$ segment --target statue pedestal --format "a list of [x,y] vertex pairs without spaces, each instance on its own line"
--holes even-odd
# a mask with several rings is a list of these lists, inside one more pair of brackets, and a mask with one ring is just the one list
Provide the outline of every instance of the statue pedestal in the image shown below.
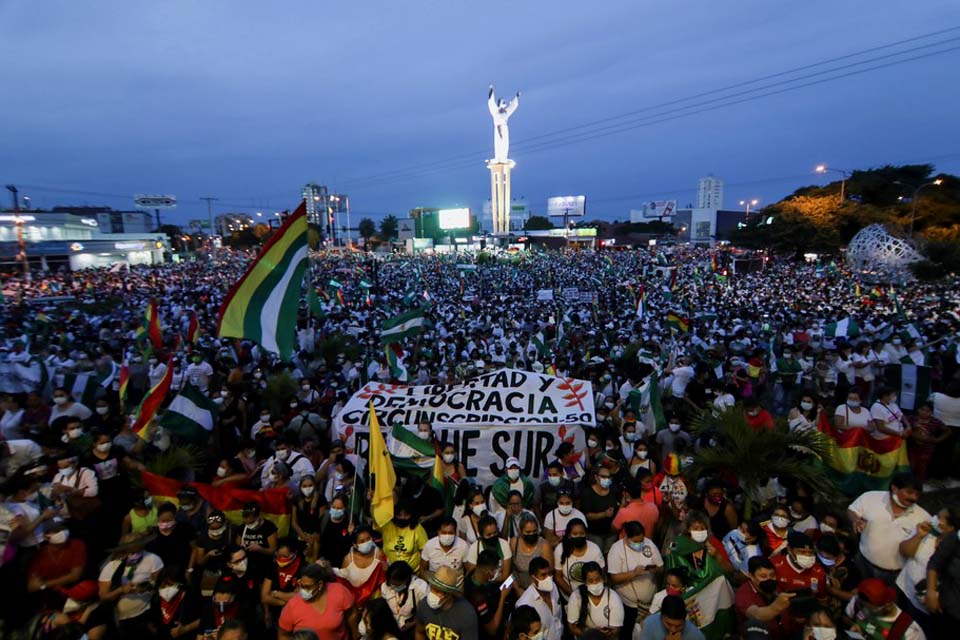
[[508,159],[503,162],[488,160],[486,164],[491,173],[491,207],[493,230],[493,235],[498,236],[508,235],[510,231],[511,191],[511,171],[515,166],[515,162]]

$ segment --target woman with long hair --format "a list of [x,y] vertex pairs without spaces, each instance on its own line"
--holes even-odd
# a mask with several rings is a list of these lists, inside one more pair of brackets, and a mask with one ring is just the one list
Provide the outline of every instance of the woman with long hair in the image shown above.
[[599,547],[587,538],[587,530],[585,522],[579,519],[569,521],[560,545],[554,551],[554,564],[557,585],[563,595],[568,598],[574,589],[578,588],[584,581],[582,572],[584,564],[591,561],[596,562],[601,568],[605,567],[605,559]]
[[369,600],[359,625],[360,636],[367,640],[398,640],[403,637],[389,604],[382,598]]

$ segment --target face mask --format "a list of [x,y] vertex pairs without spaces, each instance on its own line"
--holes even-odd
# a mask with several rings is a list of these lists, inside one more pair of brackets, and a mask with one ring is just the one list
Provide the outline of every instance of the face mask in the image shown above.
[[790,513],[790,517],[795,521],[799,521],[803,519],[805,517],[804,515],[799,513],[792,509],[791,509],[789,513]]
[[759,591],[765,594],[770,595],[774,594],[777,589],[778,583],[776,579],[771,579],[769,580],[764,580],[759,582],[758,587]]
[[812,409],[813,407],[813,403],[804,401],[800,403],[800,405],[803,410],[808,411]]
[[208,529],[208,536],[213,539],[218,539],[222,537],[226,531],[226,527],[222,527],[218,529]]
[[73,476],[76,471],[76,466],[71,465],[62,469],[61,468],[61,472],[64,476],[69,477]]
[[572,546],[577,549],[581,549],[587,547],[587,541],[586,537],[580,536],[575,537],[571,537],[570,540]]
[[176,524],[175,521],[162,521],[158,522],[157,526],[160,531],[169,531],[173,529]]
[[301,389],[304,391],[310,391],[311,387],[310,385],[301,385]]
[[596,439],[589,439],[587,445],[588,443],[588,447],[593,448],[594,448],[598,447],[599,443]]
[[837,637],[837,631],[835,628],[825,627],[812,627],[811,630],[815,640],[835,640]]
[[254,379],[258,380],[262,378],[262,373],[260,372],[254,372],[255,373],[253,375]]
[[826,523],[821,523],[819,526],[820,531],[825,534],[830,533],[834,533],[835,529],[829,525],[825,524]]
[[629,548],[634,551],[639,552],[643,550],[644,544],[643,542],[637,542],[630,541],[628,544]]
[[542,628],[541,631],[537,632],[537,633],[530,636],[528,636],[528,640],[543,640],[544,636],[544,632]]
[[366,555],[372,552],[375,548],[375,544],[373,540],[369,540],[364,542],[357,545],[357,550],[362,554]]
[[177,585],[173,585],[169,586],[158,589],[158,592],[161,598],[166,601],[169,601],[176,597],[180,590],[180,587]]
[[671,586],[667,586],[666,591],[668,595],[677,596],[681,596],[684,589]]
[[366,637],[367,633],[367,628],[364,620],[362,618],[358,624],[358,631],[361,637]]
[[63,530],[55,533],[52,533],[47,536],[47,539],[50,544],[62,544],[66,543],[69,538],[69,530]]
[[254,458],[256,454],[256,450],[254,449],[246,449],[245,452],[246,457],[250,458]]
[[770,519],[775,528],[786,528],[789,524],[788,518],[781,516],[774,516]]
[[419,437],[424,440],[430,440],[432,435],[432,432],[428,431],[418,431],[418,437]]
[[96,450],[101,453],[106,453],[110,451],[111,447],[111,443],[107,442],[108,443],[102,443],[95,446]]
[[708,538],[709,536],[708,530],[694,530],[690,532],[690,538],[695,542],[703,544]]
[[395,517],[392,521],[393,521],[394,525],[400,528],[404,528],[409,527],[411,523],[409,519]]
[[315,486],[305,486],[301,488],[301,492],[303,496],[308,498],[311,497],[315,490]]
[[153,505],[153,498],[151,497],[148,497],[144,498],[143,503],[144,507],[149,508]]
[[99,406],[97,407],[96,408],[96,413],[99,415],[103,416],[108,414],[109,412],[109,407],[105,407]]
[[802,569],[805,570],[812,568],[816,563],[816,556],[810,555],[797,555],[796,557],[795,564]]
[[598,596],[602,595],[605,589],[605,585],[602,583],[598,583],[594,584],[588,584],[587,589],[590,594],[594,596]]
[[345,509],[329,508],[329,514],[332,520],[338,521],[344,517]]
[[478,504],[471,507],[472,512],[478,517],[482,515],[486,510],[485,506],[481,504]]
[[708,500],[711,504],[718,505],[723,504],[724,498],[721,494],[720,496],[712,495],[710,496],[708,496]]
[[846,404],[851,408],[859,408],[861,403],[857,400],[848,400]]
[[554,586],[554,582],[552,576],[548,576],[540,580],[536,581],[536,587],[538,591],[545,592],[552,592]]
[[634,432],[628,432],[624,434],[624,440],[628,442],[633,442],[637,441],[638,437],[636,433]]
[[270,422],[270,416],[268,415],[262,415],[260,419],[260,422],[264,424],[269,424]]
[[241,575],[245,573],[248,567],[248,559],[244,559],[231,565],[231,568],[236,574]]
[[278,460],[283,461],[287,459],[289,455],[289,449],[283,449],[281,450],[276,450],[275,455]]
[[557,509],[560,514],[565,516],[572,514],[573,506],[571,505],[558,505]]
[[67,398],[65,397],[59,396],[53,398],[53,402],[58,405],[62,405],[66,403],[67,402]]
[[507,474],[508,478],[512,481],[516,481],[520,476],[520,469],[507,469]]
[[299,588],[299,594],[303,600],[308,601],[312,600],[316,596],[315,592],[309,589],[303,588]]
[[300,405],[296,402],[291,402],[290,404],[289,402],[289,406],[291,409],[295,409]]
[[433,591],[429,591],[427,598],[427,603],[430,608],[434,610],[438,610],[442,607],[443,603],[443,597],[436,595]]
[[553,487],[557,487],[561,484],[562,478],[559,476],[549,476],[548,479],[548,483]]
[[455,541],[456,537],[454,534],[440,534],[438,537],[441,545],[445,547],[449,547],[453,545]]
[[531,534],[523,534],[523,539],[526,543],[531,545],[537,543],[539,539],[539,533],[533,533]]
[[609,445],[605,446],[605,451],[610,452],[612,452],[616,450],[618,448],[614,445]]
[[442,458],[444,462],[444,463],[449,464],[453,463],[456,459],[456,455],[454,454],[443,454]]
[[650,453],[646,450],[640,450],[636,451],[637,458],[638,457],[642,460],[646,460],[649,454]]
[[76,429],[71,429],[67,432],[70,439],[76,439],[80,438],[83,434],[83,430],[80,428],[74,428]]
[[139,563],[143,556],[143,552],[134,552],[136,553],[131,553],[126,556],[127,562],[134,565]]
[[681,427],[681,425],[676,423],[670,423],[669,425],[669,429],[670,431],[675,433],[679,431]]
[[83,604],[75,600],[68,598],[65,603],[63,609],[63,614],[70,614],[80,610],[83,608]]
[[218,468],[216,473],[219,478],[223,478],[227,476],[228,472],[227,468],[219,467]]
[[828,558],[818,553],[817,557],[819,561],[823,566],[827,567],[831,567],[836,564],[836,560]]
[[612,484],[612,479],[610,478],[599,478],[599,482],[598,483],[601,488],[605,489],[609,489]]

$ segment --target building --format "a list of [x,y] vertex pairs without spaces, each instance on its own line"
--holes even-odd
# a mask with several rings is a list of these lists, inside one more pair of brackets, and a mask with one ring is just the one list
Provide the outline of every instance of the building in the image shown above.
[[723,180],[712,175],[701,178],[698,183],[697,198],[696,209],[714,209],[719,210],[723,208]]
[[120,262],[131,264],[159,264],[164,262],[164,253],[169,250],[169,240],[165,234],[152,231],[153,223],[150,213],[145,211],[115,211],[107,207],[70,207],[60,206],[48,211],[42,210],[0,211],[0,269],[22,268],[17,259],[21,233],[30,270],[68,268],[72,270],[105,266]]
[[744,222],[744,211],[738,210],[719,210],[715,208],[679,209],[671,222],[678,231],[677,239],[684,242],[703,243],[710,243],[727,238],[737,228],[737,224]]
[[322,240],[334,244],[338,244],[338,237],[343,236],[344,243],[348,237],[347,228],[350,224],[349,217],[349,196],[345,194],[331,194],[326,186],[308,183],[301,189],[301,195],[305,203],[308,222],[319,229]]
[[235,233],[247,230],[253,230],[255,223],[252,217],[246,214],[238,213],[226,213],[218,216],[214,219],[217,234],[223,237],[231,236]]

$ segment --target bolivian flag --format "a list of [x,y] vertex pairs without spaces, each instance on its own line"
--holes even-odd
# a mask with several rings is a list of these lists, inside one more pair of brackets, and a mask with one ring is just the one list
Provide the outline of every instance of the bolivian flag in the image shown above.
[[831,438],[830,454],[825,460],[831,476],[838,486],[846,495],[854,496],[867,491],[888,489],[890,478],[895,474],[909,470],[906,442],[902,438],[890,437],[883,439],[875,439],[865,429],[857,428],[842,430],[835,429],[826,413],[821,412],[817,429]]
[[186,340],[190,343],[196,345],[199,339],[199,324],[197,315],[195,311],[191,309],[192,310],[188,310],[189,318],[189,324],[187,330]]
[[307,225],[305,205],[302,201],[296,210],[270,238],[241,279],[233,285],[220,309],[218,336],[250,339],[268,351],[278,353],[286,362],[291,359],[295,346],[295,333],[302,281],[308,264]]
[[154,348],[158,350],[162,348],[162,330],[160,324],[159,310],[155,299],[151,299],[148,304],[144,312],[143,325],[137,329],[136,336],[136,340],[147,336]]
[[[288,502],[288,490],[284,488],[261,490],[250,490],[224,486],[215,487],[202,483],[189,483],[213,509],[222,510],[229,521],[235,525],[242,526],[242,508],[246,502],[256,502],[260,507],[261,515],[275,524],[278,529],[278,537],[282,539],[289,534],[291,518]],[[169,502],[179,506],[177,495],[181,488],[188,483],[142,471],[142,486],[153,496],[156,503]]]
[[148,440],[147,428],[162,404],[171,386],[174,368],[172,356],[168,361],[166,371],[162,379],[147,392],[141,403],[135,420],[132,429],[141,439]]
[[690,323],[689,319],[674,312],[668,312],[666,319],[668,325],[684,333],[688,332],[690,327]]
[[126,358],[124,358],[119,375],[118,394],[121,411],[123,411],[128,393],[129,373],[129,367]]

